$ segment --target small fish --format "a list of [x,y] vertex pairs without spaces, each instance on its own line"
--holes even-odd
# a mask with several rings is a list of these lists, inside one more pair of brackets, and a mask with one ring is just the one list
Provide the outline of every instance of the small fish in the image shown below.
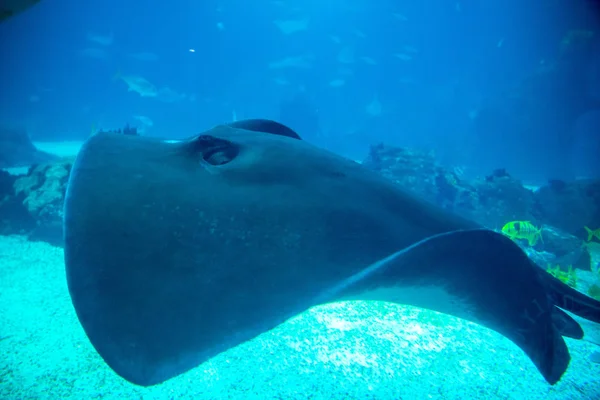
[[298,68],[312,68],[313,55],[302,55],[300,56],[296,56],[290,57],[269,63],[268,68],[271,69]]
[[568,266],[566,272],[558,265],[552,267],[549,263],[546,271],[550,274],[564,283],[574,288],[577,288],[578,280],[577,274],[577,270],[572,268],[572,264]]
[[91,126],[90,133],[89,137],[94,136],[98,131],[98,129],[95,123],[92,123]]
[[403,53],[398,53],[393,55],[395,56],[395,57],[403,61],[409,61],[413,59],[414,58],[410,55]]
[[415,54],[419,52],[419,50],[415,47],[408,45],[404,45],[403,48],[404,52],[410,54],[410,53]]
[[363,32],[359,30],[355,30],[354,32],[356,36],[362,39],[365,39],[366,38],[366,34]]
[[307,18],[299,20],[278,20],[274,21],[274,23],[284,35],[289,35],[298,32],[303,31],[308,29],[309,24],[310,20]]
[[465,167],[463,166],[455,166],[453,169],[453,173],[459,178],[460,178],[464,177],[465,171]]
[[330,81],[329,84],[330,87],[341,87],[345,85],[345,80],[341,79],[337,79]]
[[542,229],[536,227],[528,221],[511,221],[504,225],[501,230],[503,234],[514,240],[515,239],[523,239],[528,240],[529,246],[533,246],[537,243],[538,239],[543,242],[541,233]]
[[138,93],[142,97],[158,97],[158,91],[154,85],[146,79],[140,76],[134,75],[122,76],[118,71],[114,79],[120,79],[124,81],[128,88],[128,91]]
[[95,33],[88,33],[86,38],[90,41],[103,46],[108,46],[112,44],[114,39],[112,32],[108,35],[103,35]]
[[337,60],[339,63],[346,64],[353,64],[355,61],[355,55],[354,48],[351,46],[345,46],[345,47],[341,49],[337,56]]
[[408,19],[405,15],[398,13],[393,13],[392,15],[398,20],[404,22],[408,21]]
[[589,242],[583,242],[582,247],[586,250],[590,257],[590,267],[591,271],[595,274],[600,274],[600,246],[600,242],[591,241]]
[[143,125],[148,128],[153,126],[153,122],[149,117],[141,115],[134,115],[133,118],[138,121]]
[[290,84],[290,82],[284,78],[280,77],[278,77],[273,79],[276,84],[281,86],[285,86]]
[[371,116],[373,117],[377,117],[381,115],[382,113],[382,105],[379,100],[377,96],[375,96],[373,100],[366,106],[366,113]]
[[595,229],[593,230],[586,226],[584,226],[584,228],[587,232],[588,233],[588,237],[587,241],[589,242],[590,241],[595,237],[599,240],[600,240],[600,228]]

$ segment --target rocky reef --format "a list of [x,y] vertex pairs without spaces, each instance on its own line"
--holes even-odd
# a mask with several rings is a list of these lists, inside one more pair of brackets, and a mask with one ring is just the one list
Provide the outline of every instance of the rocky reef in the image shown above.
[[62,230],[63,204],[68,178],[74,159],[65,158],[54,162],[35,165],[30,168],[26,175],[20,176],[12,176],[4,171],[0,171],[0,200],[0,233],[5,234],[26,234],[30,240],[41,240],[57,245],[62,245]]
[[36,223],[34,218],[28,212],[24,206],[22,200],[17,197],[14,189],[14,185],[17,178],[4,170],[0,170],[0,234],[4,235],[17,234],[26,234],[34,228]]
[[31,168],[26,176],[20,177],[16,180],[13,187],[16,195],[27,212],[35,220],[35,225],[28,235],[31,240],[40,240],[59,245],[62,244],[63,237],[62,232],[63,204],[69,175],[74,159],[62,159],[58,162],[37,165]]
[[600,180],[581,180],[573,182],[567,183],[560,181],[552,181],[535,192],[535,213],[548,224],[557,227],[575,235],[583,237],[583,231],[582,226],[591,226],[596,227],[600,226]]
[[500,228],[509,220],[527,220],[537,222],[531,213],[534,198],[533,193],[503,170],[497,170],[487,177],[470,181],[461,178],[457,173],[438,164],[433,153],[410,149],[390,147],[381,145],[372,146],[368,156],[363,165],[382,174],[412,192],[432,202],[491,228]]
[[423,197],[433,203],[480,223],[488,228],[498,230],[511,221],[529,221],[543,230],[543,239],[532,248],[521,242],[526,252],[542,266],[570,266],[590,270],[590,256],[585,245],[586,234],[583,226],[600,227],[600,181],[594,180],[568,182],[552,181],[537,190],[528,189],[518,180],[514,178],[505,170],[496,170],[487,176],[471,180],[464,179],[452,169],[441,166],[431,152],[403,148],[391,147],[380,144],[371,147],[370,152],[363,165],[378,172],[399,184],[406,190]]

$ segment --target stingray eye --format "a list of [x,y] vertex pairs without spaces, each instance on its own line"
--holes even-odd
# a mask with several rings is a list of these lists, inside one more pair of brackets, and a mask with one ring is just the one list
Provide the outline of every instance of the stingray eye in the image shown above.
[[202,154],[202,159],[206,162],[211,165],[217,166],[226,164],[233,160],[238,155],[239,151],[238,147],[234,143],[208,135],[200,135],[195,139],[196,149],[198,151]]
[[203,156],[205,161],[212,165],[222,165],[227,163],[234,159],[238,151],[233,152],[231,147],[229,148],[221,148],[213,149]]

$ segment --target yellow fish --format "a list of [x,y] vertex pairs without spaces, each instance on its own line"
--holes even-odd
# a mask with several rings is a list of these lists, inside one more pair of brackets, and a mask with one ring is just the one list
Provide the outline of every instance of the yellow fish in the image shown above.
[[595,229],[593,230],[586,226],[584,226],[584,227],[588,234],[588,238],[587,241],[591,241],[595,236],[599,241],[600,239],[600,228]]
[[504,225],[501,231],[507,236],[512,239],[523,239],[528,240],[529,246],[533,246],[537,243],[538,239],[544,242],[541,233],[542,229],[536,227],[528,221],[511,221]]

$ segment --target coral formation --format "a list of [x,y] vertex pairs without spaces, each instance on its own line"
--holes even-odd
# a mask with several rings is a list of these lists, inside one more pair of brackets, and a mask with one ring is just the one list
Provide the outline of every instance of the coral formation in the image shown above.
[[600,180],[579,180],[571,182],[564,182],[558,185],[555,183],[551,183],[537,190],[535,194],[535,207],[532,212],[540,218],[544,219],[545,223],[557,227],[582,238],[587,237],[584,226],[600,226]]
[[369,154],[363,165],[394,181],[406,189],[430,201],[470,219],[477,221],[488,228],[498,230],[509,221],[530,221],[533,225],[543,227],[544,243],[537,245],[535,250],[523,246],[526,252],[541,265],[549,263],[566,265],[589,270],[590,257],[582,246],[582,241],[587,235],[583,227],[587,224],[600,227],[600,181],[577,181],[563,184],[561,190],[557,189],[558,184],[554,181],[536,191],[529,189],[503,169],[497,169],[486,177],[466,180],[453,171],[440,165],[431,152],[386,146],[381,143],[371,147]]
[[14,183],[18,178],[3,170],[0,170],[0,234],[5,235],[12,234],[25,233],[30,231],[34,228],[36,223],[34,219],[23,205],[22,200],[17,197],[14,190]]
[[73,159],[62,159],[54,163],[42,164],[31,167],[27,175],[16,178],[13,185],[14,198],[21,208],[21,213],[28,215],[33,224],[29,226],[27,233],[30,240],[42,240],[59,246],[62,242],[62,232],[63,204],[66,186]]
[[126,124],[122,129],[106,130],[108,131],[102,130],[100,130],[96,133],[111,133],[129,135],[135,136],[139,135],[137,127],[133,127],[128,124]]

